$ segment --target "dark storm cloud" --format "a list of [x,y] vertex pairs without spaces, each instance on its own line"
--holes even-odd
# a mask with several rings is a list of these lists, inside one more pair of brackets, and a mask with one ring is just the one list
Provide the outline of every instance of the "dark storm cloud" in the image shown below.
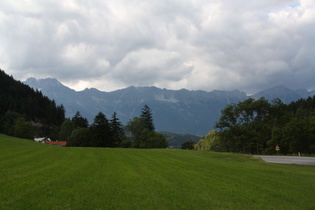
[[48,1],[32,0],[30,1],[8,1],[0,3],[0,58],[1,68],[18,79],[22,80],[32,76],[39,78],[53,77],[75,88],[95,87],[107,91],[133,85],[138,86],[155,86],[174,89],[184,88],[209,90],[216,89],[239,89],[249,92],[276,85],[283,85],[293,88],[315,89],[313,78],[315,78],[314,60],[315,48],[315,3],[311,0],[265,0],[242,1],[219,0],[207,1],[203,0],[189,1],[148,0],[114,1]]

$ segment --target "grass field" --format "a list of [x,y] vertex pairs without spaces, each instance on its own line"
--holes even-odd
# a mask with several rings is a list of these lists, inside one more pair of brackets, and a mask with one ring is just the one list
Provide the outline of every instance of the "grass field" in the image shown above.
[[0,209],[315,209],[315,166],[286,165],[267,163],[246,155],[181,150],[161,149],[64,148],[34,142],[0,135]]

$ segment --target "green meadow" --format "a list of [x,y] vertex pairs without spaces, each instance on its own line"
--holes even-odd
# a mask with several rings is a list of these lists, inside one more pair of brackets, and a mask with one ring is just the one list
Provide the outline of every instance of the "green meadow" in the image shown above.
[[0,209],[315,209],[315,166],[288,165],[267,163],[247,155],[184,150],[162,149],[83,148],[58,147],[6,136],[0,134]]

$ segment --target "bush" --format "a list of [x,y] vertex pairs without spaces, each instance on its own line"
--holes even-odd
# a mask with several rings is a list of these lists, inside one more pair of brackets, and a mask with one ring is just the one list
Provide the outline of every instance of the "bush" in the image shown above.
[[195,142],[191,140],[184,142],[181,146],[182,149],[186,149],[190,150],[194,149],[194,147],[196,143],[197,142]]

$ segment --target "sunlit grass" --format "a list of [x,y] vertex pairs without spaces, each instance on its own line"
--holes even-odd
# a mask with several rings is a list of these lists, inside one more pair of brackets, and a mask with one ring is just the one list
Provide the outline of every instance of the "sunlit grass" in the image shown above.
[[196,151],[161,149],[122,149],[100,148],[63,148],[0,135],[0,209],[315,209],[314,193],[315,185],[315,166],[286,165],[266,163],[252,157],[238,154],[216,153]]

